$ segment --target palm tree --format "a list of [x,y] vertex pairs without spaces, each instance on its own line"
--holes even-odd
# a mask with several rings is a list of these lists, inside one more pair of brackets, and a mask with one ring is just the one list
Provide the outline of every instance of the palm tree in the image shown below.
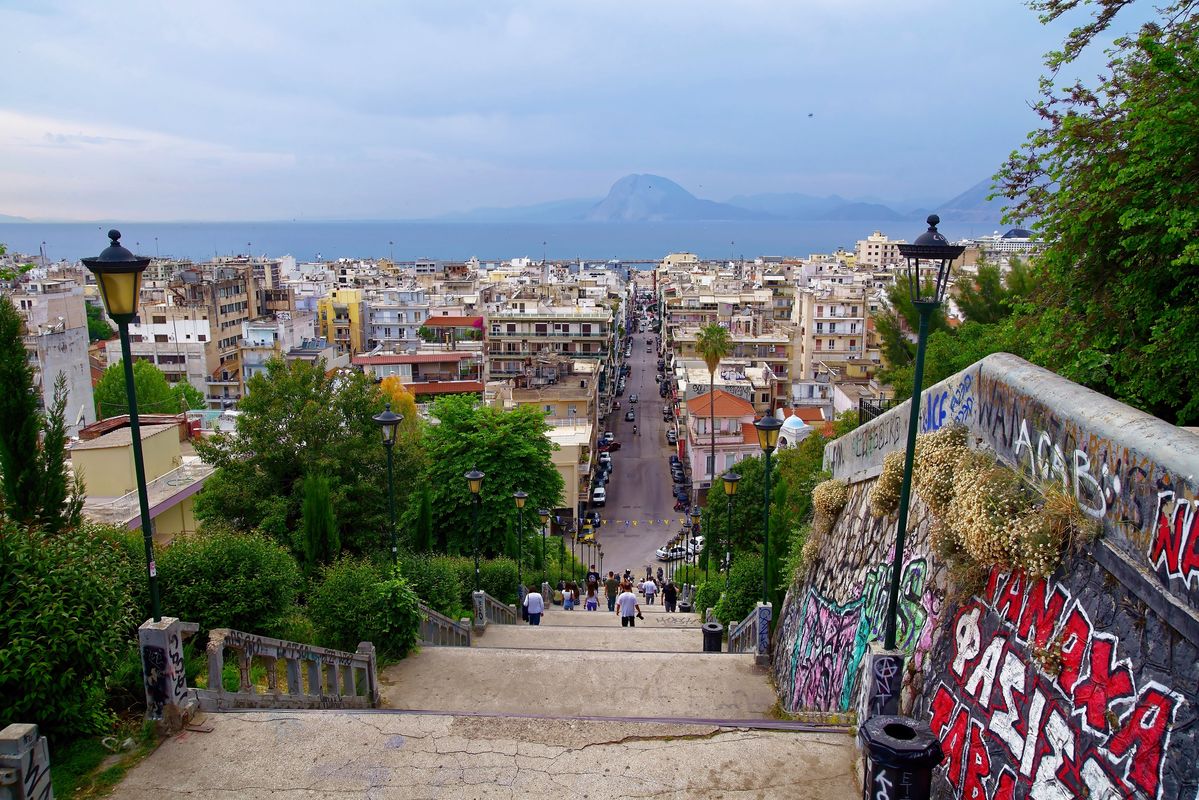
[[722,359],[728,355],[732,348],[732,341],[727,329],[715,323],[706,326],[698,332],[696,347],[710,373],[710,424],[711,446],[711,473],[712,477],[710,485],[714,484],[716,467],[715,453],[714,402],[714,375]]

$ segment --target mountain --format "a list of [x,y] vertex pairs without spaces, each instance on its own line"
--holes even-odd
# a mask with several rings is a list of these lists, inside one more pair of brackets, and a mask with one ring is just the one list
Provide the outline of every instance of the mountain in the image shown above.
[[882,204],[863,202],[850,202],[831,209],[817,218],[821,220],[852,221],[869,221],[873,222],[900,221],[909,218]]
[[611,188],[607,196],[586,213],[584,219],[597,222],[636,222],[726,220],[762,220],[774,218],[769,214],[732,205],[697,198],[678,184],[660,176],[645,174],[632,174],[619,179]]
[[0,223],[17,223],[28,222],[29,220],[23,217],[0,214]]
[[738,195],[727,200],[729,204],[787,219],[798,220],[819,219],[834,209],[845,205],[850,202],[836,195],[821,197],[797,193],[760,193],[749,195]]
[[545,202],[526,206],[508,207],[485,207],[462,212],[455,212],[438,217],[438,221],[467,222],[501,222],[505,223],[518,222],[540,223],[581,221],[588,211],[600,201],[593,199],[570,199]]
[[955,197],[941,204],[935,211],[945,222],[968,223],[984,223],[998,226],[1002,217],[1004,206],[1010,202],[1003,197],[988,201],[987,196],[993,191],[991,178],[986,178]]

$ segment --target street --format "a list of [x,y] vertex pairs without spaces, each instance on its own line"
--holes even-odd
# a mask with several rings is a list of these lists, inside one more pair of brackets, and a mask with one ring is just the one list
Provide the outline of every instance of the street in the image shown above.
[[[661,410],[666,401],[659,396],[656,371],[657,351],[646,353],[646,341],[653,342],[655,335],[652,331],[633,333],[632,353],[627,362],[631,368],[624,394],[619,399],[621,408],[612,412],[605,429],[614,432],[622,448],[613,454],[613,472],[607,486],[607,507],[600,509],[603,524],[597,536],[604,553],[603,569],[620,573],[626,568],[643,577],[645,565],[658,566],[654,551],[680,530],[685,514],[673,510],[674,501],[668,459],[673,450],[664,439],[667,423],[663,422]],[[624,414],[630,407],[635,409],[638,435],[632,433],[634,423],[624,421]],[[629,404],[631,394],[639,395],[638,404]]]

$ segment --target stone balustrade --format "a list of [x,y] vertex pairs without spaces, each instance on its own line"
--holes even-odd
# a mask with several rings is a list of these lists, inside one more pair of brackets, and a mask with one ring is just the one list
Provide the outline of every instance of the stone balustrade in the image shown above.
[[753,653],[760,664],[769,663],[769,630],[772,613],[772,604],[759,602],[751,612],[743,620],[732,627],[728,637],[728,653]]
[[420,608],[423,618],[420,627],[420,645],[425,646],[458,646],[469,647],[471,643],[471,624],[469,618],[463,618],[458,622],[426,606],[421,603]]
[[475,618],[472,626],[476,632],[482,633],[488,624],[516,624],[520,622],[520,615],[515,605],[504,604],[503,602],[483,591],[473,591],[472,596]]
[[[380,705],[375,650],[370,642],[362,642],[355,653],[333,650],[226,629],[213,629],[208,636],[208,688],[194,690],[201,709],[211,711],[245,708],[371,708]],[[223,682],[226,650],[235,652],[240,684],[236,691],[226,691]],[[254,676],[255,666],[265,670],[266,688],[260,686]]]

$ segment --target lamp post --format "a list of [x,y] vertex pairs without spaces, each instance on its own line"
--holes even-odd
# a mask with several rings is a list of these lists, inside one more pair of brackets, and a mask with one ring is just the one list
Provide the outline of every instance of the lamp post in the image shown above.
[[[902,244],[897,247],[907,263],[906,269],[911,299],[919,315],[918,337],[903,475],[899,501],[894,562],[892,566],[884,646],[887,651],[896,649],[898,600],[910,498],[913,463],[919,417],[926,343],[930,317],[941,305],[947,286],[951,263],[963,253],[964,247],[950,244],[937,229],[940,219],[934,214],[927,217],[928,229],[911,244]],[[928,268],[936,270],[931,286],[922,282],[920,272],[922,261],[931,262]]]
[[391,404],[387,403],[384,411],[372,417],[373,421],[380,429],[387,455],[387,473],[390,528],[390,543],[393,565],[398,561],[396,534],[393,469],[393,452],[398,426],[403,419],[403,415],[397,415],[391,411]]
[[485,474],[476,468],[464,474],[471,494],[473,498],[473,539],[475,583],[475,591],[480,590],[479,541],[479,528],[478,524],[479,508],[481,500],[480,491]]
[[771,496],[770,478],[771,474],[771,455],[776,447],[782,422],[768,411],[754,423],[758,436],[759,444],[765,455],[764,478],[763,531],[764,540],[763,551],[763,592],[762,603],[766,605],[769,601],[770,551],[769,544],[769,515]]
[[541,546],[542,574],[539,582],[545,580],[545,573],[547,572],[546,549],[547,526],[550,515],[549,509],[543,508],[539,508],[537,513],[541,524]]
[[[702,518],[702,510],[697,504],[692,507],[690,513],[691,527],[689,532],[688,541],[684,543],[684,548],[693,548],[695,539],[699,531]],[[705,581],[709,578],[708,558],[704,558],[704,568]],[[700,554],[697,551],[694,555],[697,566]],[[688,559],[692,557],[689,554]]]
[[599,569],[601,577],[602,578],[604,574],[603,567],[603,550],[601,544],[597,543],[596,546],[596,551],[598,555],[599,565]]
[[722,476],[726,496],[727,520],[725,535],[725,561],[724,568],[726,572],[725,590],[729,589],[729,578],[731,570],[731,547],[732,511],[733,499],[737,490],[737,486],[741,476],[731,469]]
[[110,245],[97,257],[82,259],[83,264],[94,274],[108,315],[117,323],[121,345],[133,456],[147,569],[153,620],[159,622],[161,617],[156,568],[153,552],[152,525],[147,492],[128,326],[137,313],[142,275],[151,260],[147,257],[138,257],[120,245],[120,231],[109,230]]
[[518,513],[517,539],[518,549],[518,587],[523,585],[523,509],[527,500],[528,494],[518,489],[513,495]]

